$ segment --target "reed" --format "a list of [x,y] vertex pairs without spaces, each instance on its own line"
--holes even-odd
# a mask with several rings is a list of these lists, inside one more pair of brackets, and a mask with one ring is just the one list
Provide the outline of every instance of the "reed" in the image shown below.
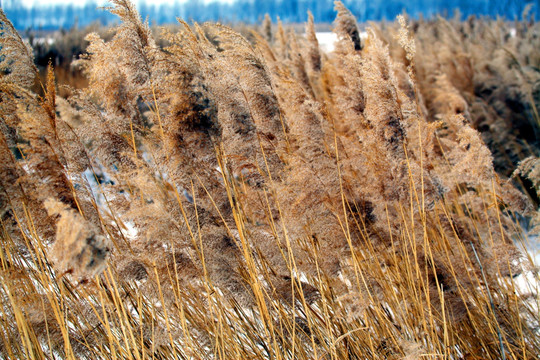
[[[477,101],[465,72],[479,73],[478,66],[460,67],[468,57],[455,50],[456,42],[443,40],[448,52],[427,52],[418,25],[453,40],[455,27],[463,26],[470,39],[483,39],[489,23],[439,21],[408,26],[404,17],[384,28],[374,24],[363,40],[355,19],[340,1],[336,2],[337,51],[329,54],[320,52],[311,15],[305,39],[279,25],[275,34],[267,19],[260,33],[253,29],[250,40],[222,24],[180,24],[179,28],[164,30],[158,40],[129,0],[113,0],[110,10],[122,20],[106,41],[96,33],[87,34],[88,48],[77,64],[89,83],[79,90],[57,84],[51,64],[40,94],[32,91],[38,76],[31,51],[0,10],[0,69],[0,226],[0,358],[73,359],[533,359],[540,353],[538,314],[538,274],[528,254],[519,246],[525,235],[515,219],[537,217],[532,200],[494,170],[493,154],[473,125],[470,103]],[[538,184],[534,157],[521,165],[516,175]],[[520,40],[539,26],[518,22]],[[453,61],[456,78],[446,72]],[[528,281],[529,293],[517,281]]]

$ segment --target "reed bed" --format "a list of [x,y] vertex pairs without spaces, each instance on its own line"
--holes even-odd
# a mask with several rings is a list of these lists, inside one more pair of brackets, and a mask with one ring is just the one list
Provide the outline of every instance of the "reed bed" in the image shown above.
[[[89,85],[79,90],[56,83],[52,63],[40,91],[34,91],[39,75],[31,51],[0,10],[0,120],[0,239],[0,359],[534,359],[540,354],[538,273],[522,244],[526,235],[517,220],[527,219],[534,225],[538,180],[534,146],[517,170],[518,159],[511,158],[513,179],[495,171],[489,136],[497,143],[500,132],[475,130],[481,109],[500,122],[524,116],[533,127],[538,125],[536,93],[540,55],[528,39],[537,39],[540,29],[535,22],[519,22],[512,48],[499,48],[506,35],[502,21],[495,30],[486,22],[418,22],[409,27],[403,16],[394,24],[372,25],[363,40],[354,16],[337,0],[334,30],[340,38],[333,53],[325,54],[319,48],[311,15],[304,37],[270,22],[246,37],[220,24],[188,24],[179,19],[180,27],[155,36],[129,0],[113,0],[110,10],[122,20],[107,41],[94,32],[87,36],[90,45],[77,63]],[[513,90],[533,117],[496,102]],[[516,61],[511,75],[505,70],[507,55]],[[501,31],[501,37],[485,43],[490,32]],[[494,53],[501,55],[499,67],[491,69]],[[510,140],[525,147],[523,138],[517,135]],[[513,88],[511,76],[521,76]],[[488,95],[482,86],[495,88]]]

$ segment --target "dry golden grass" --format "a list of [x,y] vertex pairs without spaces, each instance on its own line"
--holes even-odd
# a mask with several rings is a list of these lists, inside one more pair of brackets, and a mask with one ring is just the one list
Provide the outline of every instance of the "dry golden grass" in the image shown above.
[[[368,29],[368,38],[362,42],[354,16],[338,1],[335,28],[340,40],[333,54],[320,53],[310,18],[305,39],[279,25],[276,32],[267,24],[261,34],[254,31],[250,41],[232,29],[218,24],[183,25],[175,31],[165,31],[158,40],[128,0],[114,0],[111,10],[123,20],[108,41],[89,33],[87,54],[77,62],[89,84],[81,90],[63,87],[58,97],[52,66],[39,96],[31,90],[38,76],[32,54],[1,11],[0,161],[0,358],[70,359],[534,359],[540,354],[538,276],[527,254],[517,246],[525,235],[514,217],[535,217],[532,202],[494,171],[492,154],[472,125],[467,71],[477,74],[475,67],[460,68],[468,60],[447,42],[449,54],[428,53],[400,17],[399,25]],[[516,174],[537,184],[534,159],[529,159]],[[441,21],[422,25],[453,37],[452,24]],[[515,280],[532,273],[531,292],[523,294]],[[535,23],[523,29],[519,39],[538,28]],[[453,60],[455,73],[446,72]]]

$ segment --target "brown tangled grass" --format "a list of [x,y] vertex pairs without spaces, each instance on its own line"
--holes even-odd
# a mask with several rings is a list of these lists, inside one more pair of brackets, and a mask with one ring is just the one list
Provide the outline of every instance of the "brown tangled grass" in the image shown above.
[[35,91],[39,72],[33,62],[33,53],[0,10],[0,212],[0,359],[534,359],[540,352],[537,291],[522,294],[515,281],[524,271],[536,274],[529,256],[517,246],[524,235],[515,218],[535,220],[538,188],[537,148],[540,66],[539,23],[523,21],[512,24],[487,19],[419,21],[408,25],[402,16],[396,24],[372,24],[363,38],[353,15],[337,0],[335,28],[339,40],[333,53],[320,52],[311,14],[304,37],[266,19],[260,32],[253,30],[247,38],[221,24],[181,24],[156,37],[128,0],[113,0],[110,10],[122,20],[107,41],[94,32],[86,36],[90,46],[76,64],[84,74],[89,86],[76,90],[62,85],[60,98],[51,64],[42,90]]

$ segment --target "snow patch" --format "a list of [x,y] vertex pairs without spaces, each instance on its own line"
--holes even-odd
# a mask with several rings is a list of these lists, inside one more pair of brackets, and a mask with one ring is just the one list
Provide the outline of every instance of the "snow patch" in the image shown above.
[[[339,40],[337,34],[333,32],[316,32],[316,37],[318,41],[319,45],[321,51],[325,53],[332,53],[335,49],[335,43]],[[364,41],[368,36],[367,32],[360,32],[360,38]]]
[[332,32],[316,32],[316,37],[319,43],[320,50],[326,53],[333,52],[335,47],[335,42],[337,42],[338,38],[336,34]]

